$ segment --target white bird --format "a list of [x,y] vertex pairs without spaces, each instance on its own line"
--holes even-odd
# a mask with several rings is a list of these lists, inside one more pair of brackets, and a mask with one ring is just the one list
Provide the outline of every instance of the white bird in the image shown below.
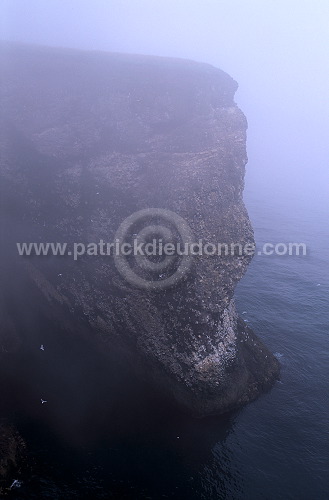
[[10,485],[10,489],[14,488],[18,488],[21,487],[21,482],[18,480],[14,480],[11,486]]
[[44,351],[45,349],[43,344],[41,344],[40,349],[40,350]]
[[42,399],[41,397],[41,403],[43,404],[47,403],[47,401]]

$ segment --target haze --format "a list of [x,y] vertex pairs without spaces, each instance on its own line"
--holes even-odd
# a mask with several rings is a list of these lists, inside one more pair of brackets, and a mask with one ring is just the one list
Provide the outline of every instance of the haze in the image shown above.
[[2,0],[2,39],[45,45],[72,47],[82,49],[149,54],[187,58],[212,64],[228,72],[240,85],[235,99],[247,116],[249,124],[248,139],[248,166],[247,183],[274,195],[279,191],[301,198],[325,197],[329,178],[327,164],[329,149],[329,110],[328,87],[329,65],[328,51],[329,43],[329,4],[326,0],[313,2],[305,1],[220,0],[216,1],[166,0],[77,1],[61,2],[57,0]]

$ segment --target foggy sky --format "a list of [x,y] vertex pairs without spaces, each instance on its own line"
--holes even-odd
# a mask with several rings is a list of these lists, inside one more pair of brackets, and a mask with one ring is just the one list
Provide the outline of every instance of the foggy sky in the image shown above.
[[57,46],[180,57],[211,63],[229,73],[239,84],[236,101],[245,113],[249,122],[248,139],[248,166],[247,183],[261,186],[273,195],[280,189],[298,196],[327,196],[329,181],[328,167],[329,151],[329,100],[328,96],[329,64],[329,2],[325,0],[134,0],[2,0],[1,5],[1,39]]

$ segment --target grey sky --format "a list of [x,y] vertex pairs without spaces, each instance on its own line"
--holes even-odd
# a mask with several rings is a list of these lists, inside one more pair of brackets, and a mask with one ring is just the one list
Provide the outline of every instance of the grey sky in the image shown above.
[[240,86],[236,100],[247,116],[249,124],[248,141],[249,164],[247,181],[273,186],[274,191],[285,186],[301,194],[306,187],[316,191],[329,185],[328,165],[329,153],[329,104],[328,91],[329,69],[329,2],[325,0],[152,0],[67,0],[1,0],[2,38],[42,44],[181,57],[208,62],[225,70],[238,81]]

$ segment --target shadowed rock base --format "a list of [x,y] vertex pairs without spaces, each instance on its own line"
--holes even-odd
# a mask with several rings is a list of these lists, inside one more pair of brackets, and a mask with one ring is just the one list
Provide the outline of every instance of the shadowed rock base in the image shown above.
[[[145,228],[166,227],[165,232],[178,239],[182,236],[176,220],[186,221],[195,242],[246,246],[254,243],[253,231],[242,199],[246,161],[246,119],[233,100],[238,85],[229,75],[209,65],[182,60],[1,44],[2,87],[2,115],[6,118],[1,127],[1,196],[6,240],[2,251],[25,270],[14,279],[24,276],[29,296],[36,288],[41,297],[29,310],[29,314],[53,317],[76,335],[89,335],[95,344],[99,342],[112,354],[116,352],[141,376],[150,380],[192,414],[202,416],[227,412],[250,401],[269,388],[278,375],[279,367],[276,359],[238,318],[234,306],[234,288],[246,271],[252,255],[244,253],[219,256],[196,255],[188,271],[171,286],[162,286],[161,281],[180,270],[149,271],[132,258],[126,262],[132,274],[150,287],[140,286],[126,276],[111,256],[97,254],[73,256],[17,257],[16,242],[66,242],[71,252],[75,243],[114,242],[123,221],[134,214],[135,220],[126,235],[130,239]],[[147,209],[156,210],[145,217],[136,217]],[[159,209],[177,216],[159,217]],[[32,345],[34,333],[31,338],[25,345]]]
[[14,428],[6,423],[0,422],[0,495],[3,496],[10,491],[10,487],[14,479],[18,472],[25,453],[25,444],[22,438]]

